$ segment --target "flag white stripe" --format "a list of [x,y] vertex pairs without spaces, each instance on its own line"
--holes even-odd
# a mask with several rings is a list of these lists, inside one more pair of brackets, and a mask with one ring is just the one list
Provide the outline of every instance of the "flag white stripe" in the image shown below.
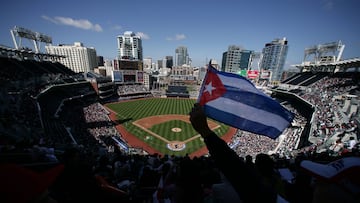
[[259,90],[248,81],[244,79],[240,79],[235,77],[226,76],[221,74],[217,74],[222,82],[224,86],[230,86],[239,89],[243,91],[250,92],[257,94],[264,95],[268,96],[260,90]]
[[255,108],[251,106],[226,98],[222,97],[219,97],[219,98],[208,102],[206,105],[211,106],[214,108],[220,109],[225,112],[251,121],[259,123],[276,128],[280,131],[282,131],[288,126],[289,122],[280,116],[279,115],[268,112],[261,109]]

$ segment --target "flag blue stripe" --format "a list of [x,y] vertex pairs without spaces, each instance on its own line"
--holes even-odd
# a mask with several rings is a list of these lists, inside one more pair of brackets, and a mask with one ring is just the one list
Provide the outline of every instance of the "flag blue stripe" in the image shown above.
[[226,89],[226,93],[222,96],[233,100],[239,102],[246,104],[253,107],[262,109],[269,112],[274,113],[279,115],[290,122],[293,120],[294,115],[282,106],[276,101],[268,95],[263,92],[255,87],[254,84],[242,76],[231,73],[217,71],[216,69],[211,68],[210,70],[216,73],[219,77]]
[[251,92],[256,94],[263,95],[269,97],[269,96],[264,93],[256,88],[252,82],[242,76],[231,73],[221,72],[215,70],[217,69],[211,69],[212,72],[216,73],[222,82],[225,87],[229,88],[231,87],[239,90]]
[[290,112],[284,107],[272,98],[270,97],[265,97],[261,95],[251,93],[243,91],[227,89],[226,93],[221,97],[227,98],[233,100],[236,102],[242,103],[255,108],[261,109],[268,112],[272,113],[277,114],[290,122],[293,118],[293,114]]
[[[232,100],[222,97],[221,97],[217,99],[209,102],[204,106],[211,106],[212,108],[216,108],[220,110],[221,111],[243,118],[250,120],[254,122],[261,123],[267,126],[271,126],[278,129],[280,131],[284,129],[288,126],[289,122],[287,120],[276,114],[271,113],[263,110],[254,108],[241,103],[235,102]],[[213,118],[218,120],[223,118],[219,117],[216,117],[218,118]]]
[[270,96],[266,94],[262,91],[256,88],[250,81],[245,78],[241,77],[225,77],[220,74],[218,74],[218,75],[224,86],[228,88],[229,89],[239,90],[248,92],[271,98]]
[[264,124],[245,119],[232,114],[227,113],[216,108],[214,108],[208,105],[205,105],[204,108],[207,116],[216,120],[218,119],[216,118],[221,118],[221,122],[225,123],[226,124],[237,128],[246,131],[261,135],[265,135],[273,139],[275,139],[281,134],[283,130],[278,130],[278,129],[271,126],[264,125]]

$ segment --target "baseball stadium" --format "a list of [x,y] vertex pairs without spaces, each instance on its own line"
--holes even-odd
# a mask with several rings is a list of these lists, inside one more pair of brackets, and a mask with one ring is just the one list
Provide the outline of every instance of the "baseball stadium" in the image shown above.
[[[0,202],[34,202],[44,195],[50,195],[59,202],[167,202],[172,198],[180,198],[184,202],[201,202],[214,196],[215,186],[226,186],[225,195],[241,194],[248,202],[266,193],[256,193],[259,178],[270,185],[265,190],[273,192],[288,202],[311,202],[314,182],[312,177],[323,178],[339,186],[338,178],[351,177],[345,181],[353,181],[358,175],[360,145],[359,138],[360,58],[342,59],[343,45],[339,42],[318,45],[305,49],[304,63],[293,66],[299,71],[291,73],[286,71],[282,80],[273,85],[259,74],[257,80],[251,80],[257,88],[265,92],[295,116],[291,124],[275,139],[234,128],[212,119],[207,120],[210,129],[214,132],[208,140],[213,145],[208,145],[190,123],[189,114],[197,100],[201,83],[196,77],[170,78],[151,78],[145,71],[137,69],[142,64],[118,60],[119,67],[126,66],[126,70],[113,70],[112,78],[93,72],[78,73],[61,63],[62,56],[35,52],[33,50],[0,46],[0,195]],[[43,36],[38,40],[36,33],[17,28],[11,31],[17,36],[28,38],[40,43],[49,38]],[[315,61],[305,61],[310,55],[315,55]],[[321,170],[333,167],[330,175]],[[342,198],[351,197],[347,190]],[[357,176],[346,176],[355,170]],[[352,184],[340,186],[353,188]],[[209,152],[208,147],[218,149]]]

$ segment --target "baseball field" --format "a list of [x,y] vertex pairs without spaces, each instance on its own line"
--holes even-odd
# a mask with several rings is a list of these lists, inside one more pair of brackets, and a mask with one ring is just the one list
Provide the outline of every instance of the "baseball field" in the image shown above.
[[[105,105],[110,111],[112,115],[111,117],[117,124],[117,128],[126,140],[128,141],[129,145],[134,145],[145,148],[150,147],[155,153],[181,156],[193,154],[202,149],[204,151],[205,145],[200,135],[192,128],[188,115],[195,102],[195,99],[167,98],[148,98],[146,99],[138,99],[107,104]],[[208,122],[210,126],[218,136],[222,136],[226,134],[232,134],[234,133],[229,126],[225,125],[213,120],[209,119]],[[137,143],[132,140],[127,140],[131,136],[136,137]]]

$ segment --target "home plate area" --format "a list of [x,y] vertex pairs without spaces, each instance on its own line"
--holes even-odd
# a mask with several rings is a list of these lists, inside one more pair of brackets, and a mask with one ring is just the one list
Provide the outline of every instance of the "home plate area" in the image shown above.
[[[186,143],[190,141],[199,137],[201,136],[199,135],[195,136],[188,139],[184,141],[168,140],[165,138],[155,133],[150,130],[151,127],[157,124],[160,124],[170,120],[180,120],[189,123],[189,116],[187,115],[159,115],[155,116],[152,116],[140,119],[132,123],[135,125],[153,136],[164,141],[165,142],[168,149],[174,151],[180,151],[185,149],[186,147]],[[178,133],[182,132],[182,129],[178,127],[175,127],[171,128],[172,133],[173,132]],[[216,123],[210,121],[209,126],[213,129],[219,127],[219,125],[215,124]],[[146,139],[150,139],[149,135],[148,137],[147,135]]]
[[184,142],[176,141],[172,141],[167,144],[168,149],[175,151],[180,151],[184,149],[185,149],[186,145]]
[[[176,141],[172,141],[167,144],[167,148],[174,151],[180,151],[184,149],[185,149],[186,145],[184,142]],[[171,129],[172,131],[178,133],[176,132],[181,132],[182,130],[181,128],[175,127]]]

